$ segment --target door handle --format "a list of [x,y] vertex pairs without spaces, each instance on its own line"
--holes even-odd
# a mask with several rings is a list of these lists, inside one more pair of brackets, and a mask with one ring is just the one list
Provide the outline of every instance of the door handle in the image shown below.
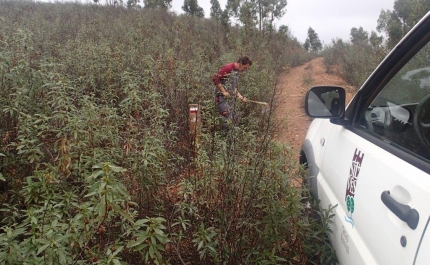
[[398,202],[390,195],[390,191],[384,191],[381,195],[381,199],[384,204],[400,219],[408,224],[408,225],[411,229],[415,230],[418,224],[419,220],[419,214],[417,210],[413,209],[408,205],[402,204]]

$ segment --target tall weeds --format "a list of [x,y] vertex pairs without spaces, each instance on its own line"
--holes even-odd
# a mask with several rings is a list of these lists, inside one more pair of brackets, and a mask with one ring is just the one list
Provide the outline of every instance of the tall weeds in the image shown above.
[[[177,15],[161,10],[135,10],[73,3],[59,4],[1,0],[0,5],[0,105],[1,109],[0,138],[1,204],[0,263],[5,264],[145,264],[178,264],[190,262],[194,264],[274,264],[288,261],[293,264],[304,264],[330,258],[333,254],[323,238],[329,218],[320,223],[304,215],[301,200],[300,172],[287,147],[271,141],[274,125],[270,115],[261,115],[255,106],[236,103],[237,111],[242,117],[242,123],[223,136],[219,131],[220,117],[213,112],[211,75],[223,64],[246,54],[254,59],[252,70],[242,76],[240,86],[244,96],[272,102],[278,71],[292,60],[296,64],[307,55],[296,41],[274,35],[269,37],[237,28],[228,28],[209,20]],[[196,150],[188,133],[188,103],[197,103],[203,106],[201,140]],[[290,46],[296,47],[296,52],[292,54]]]

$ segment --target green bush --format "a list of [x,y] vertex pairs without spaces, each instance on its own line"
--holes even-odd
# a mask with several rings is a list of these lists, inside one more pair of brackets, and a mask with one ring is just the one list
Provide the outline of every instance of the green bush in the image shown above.
[[[0,183],[2,210],[0,214],[0,264],[174,264],[189,262],[194,264],[245,263],[274,264],[287,260],[293,264],[305,264],[316,257],[331,258],[333,254],[323,238],[329,217],[322,223],[307,218],[300,202],[302,191],[297,163],[291,157],[288,148],[273,141],[274,129],[272,114],[263,115],[253,104],[237,104],[242,122],[223,136],[218,129],[222,121],[213,111],[211,75],[224,63],[236,60],[239,55],[249,54],[255,62],[251,70],[241,77],[241,91],[245,96],[269,102],[273,100],[277,75],[284,66],[299,64],[307,57],[295,40],[231,27],[227,29],[214,21],[169,13],[165,10],[133,10],[124,8],[72,3],[42,3],[0,0],[0,104],[2,113],[0,127]],[[195,146],[188,131],[188,106],[191,102],[201,104],[203,124],[199,143]],[[323,243],[321,248],[301,247]]]
[[337,74],[354,87],[359,88],[382,60],[387,55],[387,51],[382,47],[374,47],[368,43],[360,43],[354,44],[337,39],[338,40],[333,40],[332,44],[328,46],[321,52],[324,59],[324,65],[329,73]]

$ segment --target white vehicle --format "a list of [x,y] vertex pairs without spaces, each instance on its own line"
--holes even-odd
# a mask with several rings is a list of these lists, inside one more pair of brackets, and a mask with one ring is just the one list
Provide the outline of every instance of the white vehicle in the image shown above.
[[335,216],[331,228],[333,232],[329,237],[340,264],[347,265],[361,264],[412,265],[430,265],[430,69],[430,11],[402,40],[381,63],[363,85],[345,109],[345,92],[343,88],[326,86],[312,88],[308,91],[305,102],[307,114],[314,119],[309,128],[305,140],[302,145],[300,163],[307,166],[309,177],[307,182],[313,197],[320,202],[320,207],[325,209],[337,205],[334,209]]

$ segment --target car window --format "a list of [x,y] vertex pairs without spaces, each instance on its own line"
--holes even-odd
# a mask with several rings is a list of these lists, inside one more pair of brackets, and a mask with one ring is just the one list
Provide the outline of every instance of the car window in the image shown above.
[[428,162],[430,162],[430,45],[428,42],[387,84],[376,97],[368,107],[364,115],[358,122],[359,127],[365,131],[400,149]]

